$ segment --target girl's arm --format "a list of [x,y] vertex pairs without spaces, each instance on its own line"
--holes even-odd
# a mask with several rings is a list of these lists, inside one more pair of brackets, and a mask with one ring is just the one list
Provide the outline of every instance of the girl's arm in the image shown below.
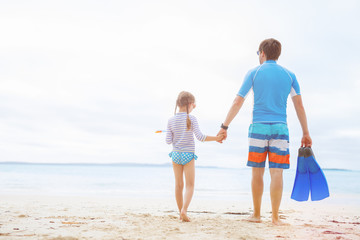
[[190,118],[192,123],[192,130],[195,136],[198,140],[202,142],[206,141],[207,136],[203,134],[202,133],[199,127],[197,120],[194,116],[190,116],[192,117]]
[[222,141],[224,137],[224,134],[220,134],[217,136],[207,136],[201,133],[197,120],[194,116],[191,120],[192,122],[193,131],[196,137],[199,141]]

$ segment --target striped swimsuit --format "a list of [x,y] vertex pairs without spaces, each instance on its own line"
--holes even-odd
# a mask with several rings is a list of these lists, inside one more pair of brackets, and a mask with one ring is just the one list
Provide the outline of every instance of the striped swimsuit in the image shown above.
[[202,134],[199,127],[196,117],[189,115],[191,122],[191,126],[190,130],[187,130],[187,112],[179,112],[168,120],[167,132],[166,137],[166,144],[173,144],[173,150],[169,155],[176,164],[185,165],[193,159],[197,160],[197,156],[195,154],[195,148],[194,135],[198,140],[202,142],[206,140],[206,135]]

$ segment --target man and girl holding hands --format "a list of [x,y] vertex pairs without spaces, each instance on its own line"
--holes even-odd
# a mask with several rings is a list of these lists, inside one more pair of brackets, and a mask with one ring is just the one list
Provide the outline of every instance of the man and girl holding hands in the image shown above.
[[[175,115],[169,119],[167,129],[166,142],[173,145],[173,151],[169,154],[172,160],[175,179],[175,195],[181,221],[190,221],[187,211],[194,192],[195,168],[195,162],[197,158],[195,151],[194,135],[200,141],[216,141],[221,143],[226,139],[229,125],[238,113],[252,88],[254,95],[253,118],[249,130],[249,150],[247,166],[252,167],[252,179],[251,184],[253,203],[253,213],[247,221],[256,222],[261,222],[260,212],[263,189],[263,180],[266,158],[268,157],[271,180],[270,191],[272,210],[272,222],[276,225],[284,224],[279,218],[279,210],[283,189],[283,169],[289,169],[289,136],[286,111],[288,94],[290,94],[303,132],[301,146],[311,147],[312,143],[307,124],[307,120],[301,97],[299,84],[294,74],[276,63],[281,53],[281,43],[273,38],[262,41],[257,52],[259,59],[260,65],[249,71],[246,75],[241,87],[236,96],[217,136],[207,136],[201,133],[196,117],[190,114],[195,107],[195,97],[190,93],[184,91],[180,93],[176,102]],[[184,197],[183,195],[184,181],[183,176],[185,176],[186,184]]]

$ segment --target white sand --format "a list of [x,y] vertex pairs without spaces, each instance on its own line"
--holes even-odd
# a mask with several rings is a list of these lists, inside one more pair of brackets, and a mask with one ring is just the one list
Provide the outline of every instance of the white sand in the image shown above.
[[252,223],[244,221],[250,214],[251,203],[207,200],[194,198],[189,210],[190,223],[181,222],[178,218],[175,200],[98,198],[74,197],[9,196],[0,196],[0,239],[61,239],[65,240],[82,239],[360,239],[360,206],[326,204],[319,202],[298,203],[293,201],[284,201],[281,207],[281,218],[290,226],[275,226],[271,223],[270,204],[265,203],[262,211],[263,223]]

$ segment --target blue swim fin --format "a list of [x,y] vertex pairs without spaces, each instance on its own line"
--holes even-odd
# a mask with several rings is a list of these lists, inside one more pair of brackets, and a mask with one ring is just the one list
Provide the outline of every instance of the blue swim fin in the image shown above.
[[291,196],[291,199],[293,199],[297,201],[307,201],[309,196],[310,186],[310,181],[308,169],[305,159],[305,149],[303,148],[299,148],[298,154],[296,175],[293,188]]
[[329,190],[327,182],[324,174],[322,170],[318,164],[315,159],[315,157],[311,148],[305,148],[304,151],[304,158],[307,164],[310,182],[310,186],[311,198],[312,201],[317,201],[329,197]]

